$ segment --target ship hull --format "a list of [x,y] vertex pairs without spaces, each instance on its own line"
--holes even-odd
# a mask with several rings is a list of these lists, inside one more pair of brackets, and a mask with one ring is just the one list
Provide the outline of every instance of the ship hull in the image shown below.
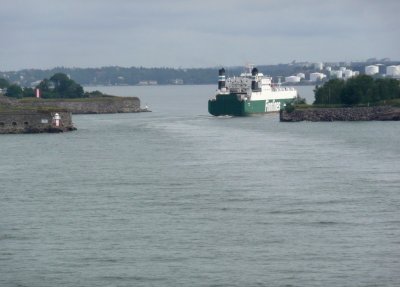
[[208,101],[208,111],[211,115],[218,116],[222,116],[226,115],[233,116],[248,116],[254,114],[258,114],[278,112],[283,108],[285,104],[293,100],[292,98],[288,99],[264,100],[246,100],[241,98],[240,95],[234,94],[222,95],[217,95],[216,98]]

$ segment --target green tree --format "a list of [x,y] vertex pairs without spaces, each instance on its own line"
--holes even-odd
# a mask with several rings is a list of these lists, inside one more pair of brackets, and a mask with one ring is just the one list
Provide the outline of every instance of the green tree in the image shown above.
[[24,88],[23,91],[23,95],[21,96],[26,97],[35,97],[35,91],[31,88]]
[[78,84],[74,81],[69,78],[66,74],[62,73],[56,73],[49,79],[45,79],[35,88],[40,88],[43,98],[77,98],[88,97],[84,92],[83,87]]
[[338,79],[332,79],[324,84],[323,86],[317,86],[315,90],[314,91],[315,95],[315,99],[314,104],[340,104],[342,103],[341,96],[343,92],[345,85],[345,81]]
[[351,78],[346,81],[340,80],[331,80],[321,87],[316,86],[315,93],[315,100],[314,104],[335,104],[354,105],[372,103],[393,99],[400,98],[400,83],[397,79],[383,78],[375,78],[365,75],[360,76]]
[[359,75],[361,76],[351,78],[346,81],[345,87],[341,96],[341,100],[343,104],[348,105],[355,105],[363,103],[373,102],[374,80],[372,77],[365,75]]
[[43,92],[49,92],[50,90],[50,81],[47,79],[42,80],[39,84],[35,87],[39,89]]
[[374,91],[374,95],[376,95],[377,100],[388,100],[398,98],[400,98],[400,83],[398,80],[394,79],[377,79],[375,80]]
[[13,84],[7,88],[7,92],[5,94],[6,96],[16,98],[21,98],[23,94],[23,90],[22,89],[19,85]]
[[0,78],[0,89],[8,88],[10,84],[9,83],[8,81],[2,78]]
[[54,98],[55,96],[54,92],[53,94],[53,89],[51,88],[53,84],[47,79],[46,78],[40,82],[38,86],[35,87],[40,90],[41,96],[43,98]]
[[66,74],[61,73],[57,73],[50,78],[50,80],[54,85],[54,91],[57,95],[57,97],[66,98],[81,98],[85,96],[83,88],[78,84],[74,81],[70,79],[69,78]]

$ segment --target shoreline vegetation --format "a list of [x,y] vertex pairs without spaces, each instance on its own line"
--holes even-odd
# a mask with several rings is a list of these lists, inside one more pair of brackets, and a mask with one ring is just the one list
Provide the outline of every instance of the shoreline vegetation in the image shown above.
[[337,79],[330,80],[321,86],[316,86],[314,91],[315,95],[315,100],[313,104],[306,104],[304,100],[299,99],[288,105],[280,112],[280,121],[288,122],[307,121],[351,121],[386,120],[400,120],[400,81],[393,79],[375,79],[366,75],[362,75],[351,78],[346,81]]

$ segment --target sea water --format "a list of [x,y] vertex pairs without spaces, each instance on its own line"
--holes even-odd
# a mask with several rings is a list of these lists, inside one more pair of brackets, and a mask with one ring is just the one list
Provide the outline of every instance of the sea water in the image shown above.
[[[215,86],[167,86],[127,87],[86,87],[121,96],[138,96],[154,112],[132,114],[74,115],[73,119],[78,131],[60,134],[0,135],[0,286],[288,286],[398,286],[400,282],[400,131],[399,122],[320,122],[280,123],[276,114],[247,117],[212,117],[207,112],[207,101],[215,92]],[[301,95],[312,101],[312,87],[301,87]]]

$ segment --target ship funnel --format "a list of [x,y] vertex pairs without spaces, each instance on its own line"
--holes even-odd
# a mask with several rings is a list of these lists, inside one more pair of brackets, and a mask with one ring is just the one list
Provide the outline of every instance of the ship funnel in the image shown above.
[[226,69],[223,68],[219,69],[219,74],[218,85],[218,89],[221,90],[224,88],[225,88],[225,70]]
[[257,68],[253,68],[251,72],[252,75],[252,79],[251,86],[252,91],[259,91],[258,82],[257,80],[258,70]]

